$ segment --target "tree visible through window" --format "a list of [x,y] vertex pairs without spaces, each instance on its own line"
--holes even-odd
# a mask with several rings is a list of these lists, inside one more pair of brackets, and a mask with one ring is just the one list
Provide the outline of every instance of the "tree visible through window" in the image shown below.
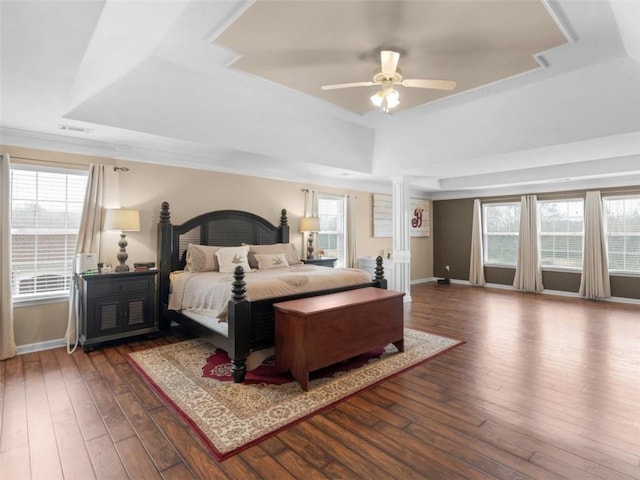
[[20,300],[68,294],[71,282],[73,258],[82,211],[87,178],[86,173],[70,170],[33,168],[29,166],[13,165],[10,174],[12,257],[12,290],[14,300]]
[[346,218],[345,211],[346,205],[344,196],[318,194],[318,214],[320,222],[320,231],[317,235],[316,250],[320,250],[324,251],[324,257],[331,258],[337,258],[337,267],[345,267],[345,232],[346,228],[345,223]]

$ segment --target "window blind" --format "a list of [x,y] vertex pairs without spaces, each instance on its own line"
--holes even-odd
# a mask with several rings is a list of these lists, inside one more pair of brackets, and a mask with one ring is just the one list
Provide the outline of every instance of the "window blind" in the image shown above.
[[345,198],[341,196],[318,194],[318,215],[320,222],[320,231],[317,236],[317,243],[316,250],[320,250],[324,251],[323,256],[330,258],[337,258],[337,266],[344,266],[345,262],[345,232],[346,228],[345,223],[346,218],[345,213]]
[[540,225],[540,263],[544,266],[582,268],[584,220],[584,199],[570,199],[559,201],[538,201]]
[[609,270],[633,273],[640,273],[640,196],[610,197],[603,198],[603,208],[606,221],[605,229],[607,234]]
[[520,214],[520,202],[511,202],[509,203],[483,204],[483,230],[484,264],[510,265],[515,266],[517,257]]
[[45,169],[19,165],[12,166],[10,178],[11,202],[12,268],[12,284],[13,298],[17,300],[67,294],[70,288],[74,253],[81,218],[87,178],[86,173],[73,170]]

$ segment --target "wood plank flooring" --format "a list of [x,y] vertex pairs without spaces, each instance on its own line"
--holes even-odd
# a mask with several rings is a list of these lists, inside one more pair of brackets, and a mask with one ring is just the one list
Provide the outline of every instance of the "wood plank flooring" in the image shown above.
[[412,289],[413,302],[406,307],[406,326],[465,341],[465,345],[387,381],[220,463],[213,459],[185,425],[143,382],[124,358],[125,353],[186,338],[179,330],[168,336],[112,345],[87,354],[77,351],[70,357],[63,348],[27,354],[0,362],[0,476],[3,480],[40,479],[323,479],[373,478],[424,479],[640,479],[640,310],[639,306],[453,285],[420,284]]

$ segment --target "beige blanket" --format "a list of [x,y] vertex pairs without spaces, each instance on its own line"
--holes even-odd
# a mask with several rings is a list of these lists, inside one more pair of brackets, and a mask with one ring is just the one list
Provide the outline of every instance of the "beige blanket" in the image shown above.
[[[285,296],[365,283],[372,281],[370,274],[366,271],[355,269],[341,269],[301,264],[283,269],[257,270],[246,273],[245,278],[248,300],[257,300]],[[187,310],[217,318],[221,321],[226,321],[228,303],[232,295],[231,291],[233,279],[233,275],[229,273],[211,272],[192,273],[188,272],[174,272],[171,276],[171,292],[168,309],[173,310]]]

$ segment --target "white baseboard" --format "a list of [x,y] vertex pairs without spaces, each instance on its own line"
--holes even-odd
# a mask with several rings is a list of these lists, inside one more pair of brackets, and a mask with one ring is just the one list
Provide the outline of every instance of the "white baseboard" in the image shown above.
[[411,281],[410,284],[413,285],[418,284],[435,282],[438,279],[434,277],[430,277],[428,278],[416,279]]
[[64,338],[59,339],[51,340],[29,344],[21,345],[16,347],[16,351],[17,355],[52,349],[66,346],[66,342]]

